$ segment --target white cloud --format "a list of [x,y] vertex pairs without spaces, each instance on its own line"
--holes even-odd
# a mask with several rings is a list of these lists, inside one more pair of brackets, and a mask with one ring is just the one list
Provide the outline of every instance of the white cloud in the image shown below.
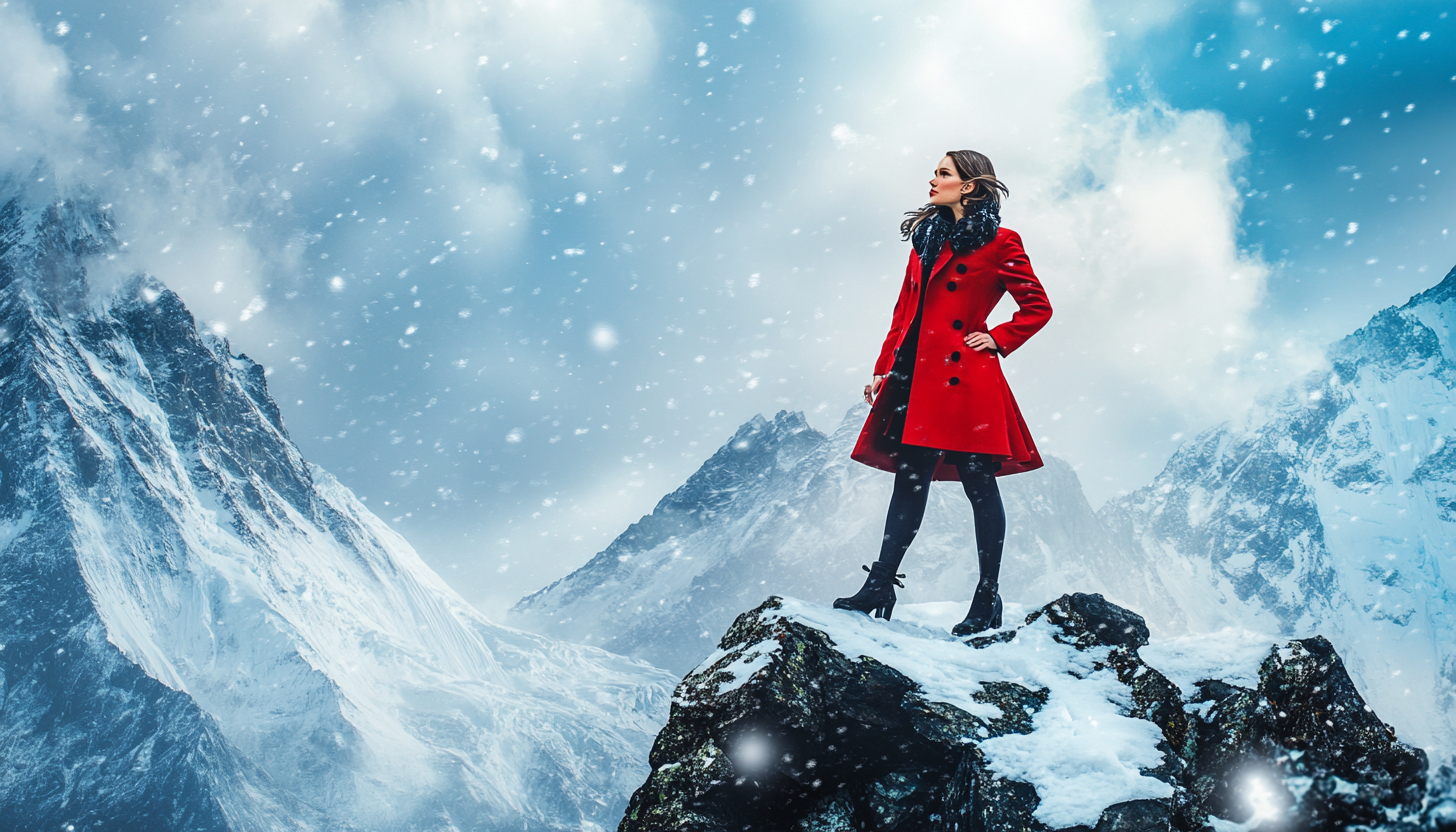
[[[656,46],[650,19],[637,4],[620,0],[566,0],[538,5],[467,6],[442,0],[363,11],[333,0],[264,0],[243,5],[197,1],[177,8],[170,21],[138,44],[113,10],[124,48],[86,52],[101,67],[77,77],[79,58],[45,42],[34,22],[12,3],[0,9],[0,165],[27,165],[43,154],[63,172],[73,161],[106,159],[107,177],[92,165],[80,177],[110,190],[128,254],[98,270],[98,283],[129,269],[149,270],[182,294],[200,318],[243,321],[265,341],[286,333],[289,313],[243,314],[255,300],[297,291],[321,255],[354,260],[409,224],[469,239],[471,250],[503,252],[526,228],[520,152],[503,133],[496,98],[532,115],[553,116],[553,100],[591,97],[609,106],[603,88],[644,76],[634,57]],[[320,212],[322,203],[341,218],[325,231],[296,212]],[[336,181],[358,179],[358,192],[340,193]],[[94,24],[97,44],[108,35],[103,17]],[[72,117],[88,111],[105,115],[101,123]],[[421,169],[431,173],[431,182],[416,187]],[[549,86],[552,97],[529,94]],[[226,41],[228,49],[198,48]],[[372,169],[356,177],[362,160]],[[220,280],[226,291],[209,291]]]
[[75,164],[85,126],[85,119],[78,121],[73,117],[81,111],[72,107],[65,93],[71,74],[69,59],[60,47],[46,43],[34,18],[16,4],[0,4],[0,71],[0,166],[7,170],[19,165],[28,167],[41,155],[51,151],[51,163],[63,172]]

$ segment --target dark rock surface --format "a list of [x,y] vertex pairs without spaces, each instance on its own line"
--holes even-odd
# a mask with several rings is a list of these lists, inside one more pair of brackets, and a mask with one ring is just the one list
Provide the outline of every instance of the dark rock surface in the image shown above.
[[[1052,832],[1036,813],[1044,797],[1032,784],[999,775],[990,740],[1044,729],[1037,718],[1048,705],[1048,689],[1001,680],[963,679],[971,700],[995,707],[979,716],[939,700],[894,666],[836,645],[836,637],[852,642],[860,622],[817,615],[830,626],[811,627],[797,611],[807,606],[775,597],[737,618],[721,641],[720,650],[684,679],[675,695],[671,716],[652,749],[650,777],[634,795],[618,832],[657,830],[943,830],[961,832]],[[1424,752],[1406,745],[1366,706],[1329,643],[1318,636],[1273,648],[1261,665],[1256,689],[1205,679],[1191,697],[1137,655],[1149,637],[1141,617],[1096,595],[1071,594],[1032,612],[1023,628],[969,640],[964,650],[1016,649],[1037,625],[1086,661],[1068,662],[1064,671],[1080,679],[1110,670],[1123,687],[1123,715],[1155,724],[1163,763],[1140,773],[1166,784],[1167,797],[1118,801],[1103,808],[1095,825],[1061,826],[1061,832],[1211,831],[1239,824],[1248,830],[1415,829],[1420,822],[1435,830],[1445,803],[1424,800],[1427,762]],[[898,626],[884,635],[903,639],[909,628]],[[926,642],[945,641],[927,629]]]

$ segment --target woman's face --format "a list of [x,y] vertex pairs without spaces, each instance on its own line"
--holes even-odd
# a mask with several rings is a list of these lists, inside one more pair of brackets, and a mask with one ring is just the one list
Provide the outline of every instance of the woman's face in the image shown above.
[[961,179],[951,158],[947,155],[941,159],[930,181],[929,202],[935,205],[958,206],[963,195],[970,192],[973,186]]

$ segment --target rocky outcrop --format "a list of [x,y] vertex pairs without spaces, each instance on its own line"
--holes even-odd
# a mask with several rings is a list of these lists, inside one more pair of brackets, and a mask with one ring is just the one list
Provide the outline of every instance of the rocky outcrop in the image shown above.
[[1259,666],[1225,680],[1187,675],[1181,687],[1139,656],[1149,637],[1143,618],[1096,595],[1072,594],[1030,613],[1023,626],[960,641],[913,620],[885,622],[777,597],[738,617],[715,652],[679,684],[670,718],[651,751],[651,774],[632,800],[619,830],[925,830],[1051,832],[1283,830],[1358,828],[1411,829],[1420,820],[1427,764],[1425,753],[1406,745],[1366,706],[1329,643],[1320,636],[1271,646]]

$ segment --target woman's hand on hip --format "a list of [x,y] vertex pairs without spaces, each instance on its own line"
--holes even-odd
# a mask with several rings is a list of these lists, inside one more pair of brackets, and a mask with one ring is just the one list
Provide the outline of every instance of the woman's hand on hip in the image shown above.
[[964,343],[969,347],[978,351],[989,350],[999,352],[999,347],[991,336],[987,333],[971,333],[964,338]]
[[871,383],[866,385],[864,389],[864,397],[866,402],[872,404],[874,399],[878,394],[884,382],[885,376],[881,375],[874,375]]

